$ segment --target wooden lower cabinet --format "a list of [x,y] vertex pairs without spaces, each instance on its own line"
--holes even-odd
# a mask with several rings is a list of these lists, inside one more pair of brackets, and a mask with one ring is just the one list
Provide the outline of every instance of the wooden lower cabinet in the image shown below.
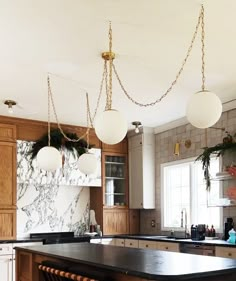
[[7,209],[3,209],[5,210],[0,209],[0,235],[1,239],[12,239],[16,238],[16,209],[11,209],[13,210]]
[[215,256],[219,257],[230,258],[236,259],[236,249],[231,247],[220,247],[216,246],[215,249]]
[[128,234],[129,232],[129,215],[128,210],[116,209],[104,209],[103,212],[103,228],[104,234],[108,235],[115,234]]

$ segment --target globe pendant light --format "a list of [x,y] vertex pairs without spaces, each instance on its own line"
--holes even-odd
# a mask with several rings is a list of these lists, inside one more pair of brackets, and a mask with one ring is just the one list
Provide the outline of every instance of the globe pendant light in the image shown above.
[[191,97],[187,106],[187,117],[189,122],[194,126],[198,128],[204,129],[212,126],[218,121],[221,116],[222,110],[222,104],[218,96],[211,92],[204,90],[206,91],[201,91],[196,93]]
[[38,153],[37,156],[37,164],[39,168],[48,171],[54,171],[57,169],[62,167],[62,158],[60,152],[55,148],[50,146],[46,146],[42,148],[41,148]]
[[97,169],[97,160],[94,154],[87,152],[83,154],[79,157],[78,163],[78,167],[80,171],[86,175],[90,175],[95,173]]
[[50,84],[49,75],[47,79],[48,85],[48,146],[41,148],[37,154],[37,164],[39,168],[48,171],[54,171],[57,169],[62,167],[62,158],[60,153],[55,147],[51,147],[50,144],[51,139],[50,132]]
[[127,132],[127,123],[125,119],[121,113],[119,111],[110,109],[111,110],[106,110],[96,118],[95,123],[95,130],[96,134],[101,141],[107,144],[108,144],[112,145],[118,143],[123,140]]
[[189,100],[186,110],[186,115],[189,122],[194,126],[198,128],[204,129],[212,126],[220,119],[222,112],[222,104],[218,96],[211,92],[205,90],[205,53],[204,48],[205,46],[204,41],[205,37],[204,24],[204,8],[202,4],[202,7],[200,17],[202,30],[201,34],[202,52],[202,90],[194,94]]
[[[95,124],[94,129],[95,127],[95,132],[98,138],[104,143],[112,145],[118,143],[123,140],[127,133],[128,125],[125,119],[119,111],[112,109],[112,73],[113,59],[115,58],[115,54],[112,51],[112,33],[111,24],[110,22],[109,33],[109,52],[103,52],[101,57],[105,60],[104,69],[104,73],[108,74],[107,73],[107,61],[109,61],[109,84],[110,85],[106,84],[106,97],[107,95],[106,103],[106,107],[105,111],[96,117]],[[106,81],[107,83],[107,78]]]

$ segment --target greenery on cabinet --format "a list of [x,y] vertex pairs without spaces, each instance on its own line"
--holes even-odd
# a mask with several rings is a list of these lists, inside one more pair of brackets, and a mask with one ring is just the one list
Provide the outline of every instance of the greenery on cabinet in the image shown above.
[[[55,130],[51,130],[50,135],[51,139],[50,140],[50,144],[51,146],[57,148],[55,149],[61,150],[65,149],[69,151],[73,154],[74,157],[78,156],[78,157],[86,152],[87,144],[87,142],[83,139],[77,142],[70,141],[66,140],[64,136],[62,134],[59,129],[53,129]],[[32,149],[29,153],[31,156],[32,161],[37,155],[38,151],[42,148],[48,145],[48,133],[44,135],[38,140],[33,144]],[[66,132],[65,134],[68,138],[73,139],[79,139],[79,138],[76,133],[70,133]],[[93,146],[89,146],[90,149]]]
[[216,145],[212,147],[206,147],[202,148],[204,149],[203,153],[199,155],[196,159],[196,161],[201,161],[202,163],[202,168],[204,172],[204,178],[206,181],[206,189],[210,191],[211,181],[209,169],[210,167],[210,160],[212,156],[217,157],[223,156],[227,150],[228,151],[236,152],[236,134],[233,136],[226,131],[227,135],[227,136],[223,138],[223,142]]

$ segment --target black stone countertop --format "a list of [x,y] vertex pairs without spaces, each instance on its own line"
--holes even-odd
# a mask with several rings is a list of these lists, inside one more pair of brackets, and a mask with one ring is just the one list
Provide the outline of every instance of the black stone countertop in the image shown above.
[[110,236],[97,237],[97,236],[91,238],[91,239],[104,238],[112,238],[131,239],[139,240],[158,241],[176,243],[192,243],[200,245],[207,245],[218,246],[231,247],[236,248],[236,244],[232,244],[220,239],[218,241],[217,239],[213,240],[203,240],[199,241],[188,239],[182,239],[176,238],[178,239],[172,238],[167,238],[167,236],[156,235],[118,235],[112,236],[108,235]]
[[62,244],[35,246],[24,248],[15,247],[17,249],[23,249],[26,251],[60,259],[66,261],[93,266],[99,269],[122,273],[133,276],[137,276],[143,278],[155,280],[187,280],[196,278],[213,277],[225,274],[236,274],[236,260],[223,258],[177,253],[154,250],[137,249],[96,244],[84,243],[76,243],[74,244]]
[[43,239],[35,238],[31,238],[27,237],[29,238],[25,238],[9,239],[11,240],[6,239],[2,239],[0,240],[0,244],[9,243],[19,243],[34,242],[43,242]]

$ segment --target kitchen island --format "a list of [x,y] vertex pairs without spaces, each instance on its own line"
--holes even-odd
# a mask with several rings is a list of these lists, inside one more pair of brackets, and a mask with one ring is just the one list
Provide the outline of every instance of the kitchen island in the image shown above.
[[223,258],[203,256],[152,250],[138,249],[87,243],[77,243],[73,244],[61,244],[16,248],[16,281],[40,281],[42,280],[38,270],[38,265],[45,260],[59,263],[73,267],[89,274],[92,272],[94,276],[103,276],[105,280],[123,281],[128,280],[133,281],[156,280],[164,281],[165,280],[198,280],[219,281],[226,280],[231,281],[236,280],[236,260]]

